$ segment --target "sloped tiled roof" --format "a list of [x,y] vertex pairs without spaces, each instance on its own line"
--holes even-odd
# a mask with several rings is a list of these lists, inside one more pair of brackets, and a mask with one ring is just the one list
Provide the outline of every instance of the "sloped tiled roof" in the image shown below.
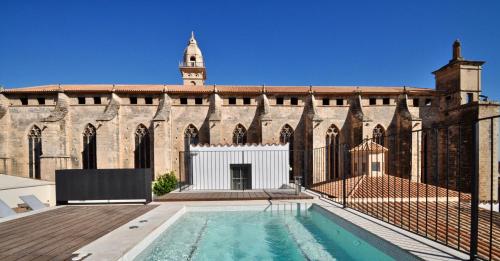
[[375,152],[379,152],[388,151],[388,149],[381,145],[371,140],[365,140],[365,141],[351,149],[350,152],[366,151]]
[[75,93],[108,93],[112,92],[121,93],[161,93],[165,92],[175,94],[199,94],[217,92],[223,94],[259,94],[264,92],[271,94],[291,94],[304,95],[312,92],[316,94],[350,94],[354,93],[377,94],[400,94],[404,92],[411,94],[433,95],[436,91],[428,88],[404,87],[366,86],[270,86],[244,85],[240,86],[236,85],[210,85],[200,86],[178,85],[144,84],[131,84],[127,85],[117,84],[66,84],[62,85],[47,85],[19,88],[11,88],[3,90],[3,93],[9,94],[50,93],[62,92]]

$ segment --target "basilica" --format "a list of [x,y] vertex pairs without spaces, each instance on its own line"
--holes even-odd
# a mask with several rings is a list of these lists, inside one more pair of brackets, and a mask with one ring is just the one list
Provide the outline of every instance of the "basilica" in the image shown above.
[[[324,161],[331,161],[335,167],[329,170],[328,176],[337,177],[351,165],[340,151],[341,144],[353,148],[363,144],[363,140],[371,138],[387,153],[387,169],[389,174],[420,182],[438,179],[437,183],[444,182],[434,174],[444,171],[445,152],[450,148],[468,151],[479,150],[480,158],[497,157],[497,144],[491,147],[481,143],[475,147],[462,140],[473,139],[468,131],[451,127],[435,128],[463,122],[473,124],[479,119],[499,114],[499,104],[488,100],[481,91],[481,71],[484,62],[464,59],[459,41],[453,42],[451,59],[442,67],[432,72],[436,81],[435,88],[421,88],[406,86],[326,86],[206,85],[207,67],[198,43],[193,34],[187,43],[179,68],[183,84],[132,85],[128,84],[62,84],[0,89],[0,173],[45,180],[54,180],[55,169],[152,168],[156,176],[169,171],[181,172],[183,154],[192,146],[243,146],[269,144],[289,144],[292,175],[303,175],[306,182],[314,182],[315,149],[324,148],[330,153],[320,154]],[[479,164],[481,188],[487,188],[492,175]],[[447,159],[447,167],[455,163],[479,160],[470,158]],[[479,124],[478,132],[490,132]],[[493,130],[497,137],[498,127]]]

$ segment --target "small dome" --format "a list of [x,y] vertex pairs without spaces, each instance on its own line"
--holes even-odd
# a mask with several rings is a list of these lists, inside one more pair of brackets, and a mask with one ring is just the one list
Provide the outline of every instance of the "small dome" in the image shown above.
[[183,59],[186,66],[203,67],[203,58],[202,53],[197,44],[197,42],[194,36],[194,33],[192,32],[191,36],[188,42],[188,46],[185,48],[184,53],[184,59]]

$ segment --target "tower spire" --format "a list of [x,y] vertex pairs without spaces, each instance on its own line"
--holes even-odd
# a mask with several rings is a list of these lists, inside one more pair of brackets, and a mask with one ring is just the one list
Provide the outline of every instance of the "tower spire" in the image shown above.
[[458,61],[463,60],[463,57],[461,55],[461,44],[459,40],[460,39],[456,39],[453,44],[453,52],[452,61]]
[[203,56],[201,51],[194,36],[194,32],[192,30],[191,36],[188,42],[187,46],[184,51],[183,62],[180,63],[179,67],[183,80],[183,85],[204,85],[204,81],[206,78],[206,69],[204,63]]

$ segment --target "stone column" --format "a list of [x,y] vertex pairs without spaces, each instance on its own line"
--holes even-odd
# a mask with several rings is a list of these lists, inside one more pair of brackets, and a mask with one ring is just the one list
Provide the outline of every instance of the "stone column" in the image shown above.
[[11,170],[11,163],[9,155],[9,149],[10,143],[8,139],[8,135],[10,128],[9,102],[9,100],[1,93],[2,89],[0,87],[0,174],[8,174],[12,175]]
[[68,116],[70,100],[68,96],[62,92],[58,92],[57,101],[55,108],[48,117],[42,120],[43,124],[42,131],[42,155],[40,159],[41,169],[41,178],[44,180],[55,180],[55,170],[69,168],[69,159],[70,159],[68,151],[68,137],[70,129],[69,122],[70,124],[70,117]]
[[209,130],[210,144],[222,144],[222,129],[223,127],[221,123],[222,121],[221,109],[223,102],[222,98],[218,95],[216,89],[210,98],[209,119]]
[[97,118],[98,125],[97,130],[97,169],[110,168],[121,168],[120,155],[120,124],[119,120],[120,98],[114,93],[112,93],[110,101],[102,115]]
[[269,101],[266,94],[264,93],[260,95],[259,102],[259,119],[260,125],[261,143],[266,144],[270,144],[276,142],[274,141],[275,133],[273,132],[272,123],[272,118],[270,114],[270,106]]
[[155,176],[161,175],[167,172],[172,170],[172,154],[171,131],[171,108],[172,102],[171,98],[167,93],[163,93],[157,112],[153,119],[154,149],[154,164]]

